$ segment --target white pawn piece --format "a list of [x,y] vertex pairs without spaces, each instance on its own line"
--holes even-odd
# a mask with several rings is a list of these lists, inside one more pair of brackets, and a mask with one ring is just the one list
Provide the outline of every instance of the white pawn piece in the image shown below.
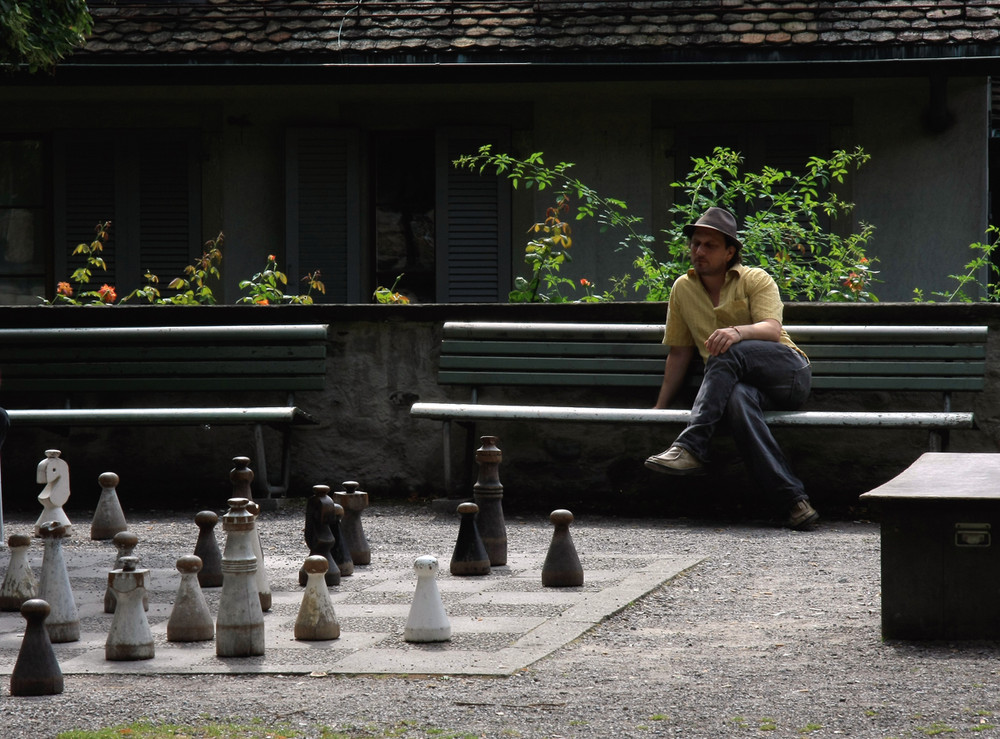
[[70,536],[72,525],[63,509],[70,496],[70,481],[68,464],[60,458],[61,451],[52,449],[45,452],[45,458],[38,464],[36,474],[36,481],[45,486],[39,495],[37,500],[43,505],[43,510],[34,527],[34,536],[40,536],[40,528],[42,524],[51,521],[55,521],[65,526],[65,536]]
[[216,653],[218,657],[237,657],[262,656],[265,652],[265,636],[263,615],[255,577],[257,563],[251,540],[255,537],[254,516],[247,509],[250,502],[247,498],[232,498],[228,501],[230,509],[222,518],[227,537],[222,562],[223,582],[216,622]]
[[105,660],[119,661],[153,659],[154,655],[154,643],[147,617],[142,605],[149,569],[137,569],[138,557],[124,557],[121,569],[114,570],[108,574],[109,587],[113,589],[116,595],[116,608],[105,646]]
[[61,643],[78,641],[80,637],[80,621],[62,551],[62,540],[66,534],[64,525],[53,520],[42,524],[40,529],[44,550],[38,593],[39,599],[46,601],[50,607],[50,612],[45,624],[51,643]]
[[308,577],[300,607],[294,627],[294,636],[296,640],[309,641],[330,640],[340,638],[340,628],[325,580],[325,574],[328,570],[329,564],[326,558],[320,555],[311,555],[305,559],[303,567]]
[[117,533],[127,530],[127,524],[116,490],[119,480],[119,476],[112,472],[104,472],[99,477],[99,483],[102,490],[91,525],[90,538],[94,540],[103,540],[112,539]]
[[425,555],[415,559],[414,566],[418,578],[413,600],[404,630],[404,641],[417,643],[450,641],[451,637],[451,628],[436,581],[436,577],[439,567],[438,561],[434,556]]
[[272,603],[272,595],[268,576],[265,567],[259,529],[255,523],[260,511],[260,505],[250,500],[247,509],[254,517],[254,530],[251,539],[251,543],[257,564],[255,575],[255,581],[259,596],[262,611],[270,610]]
[[21,534],[14,534],[7,539],[11,554],[9,563],[0,590],[0,611],[20,611],[21,605],[26,601],[36,597],[38,590],[38,583],[30,566],[27,555],[31,540],[29,536]]
[[174,642],[208,641],[214,639],[214,623],[197,576],[202,567],[201,558],[195,555],[184,555],[177,560],[176,566],[181,575],[181,580],[167,625],[167,640]]

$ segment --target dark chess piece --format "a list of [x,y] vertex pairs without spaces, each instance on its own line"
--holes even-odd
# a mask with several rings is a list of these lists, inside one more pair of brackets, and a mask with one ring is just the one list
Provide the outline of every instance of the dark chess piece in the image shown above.
[[550,520],[554,526],[553,536],[542,569],[542,585],[546,587],[571,587],[584,585],[584,573],[568,527],[574,519],[573,514],[566,509],[557,509],[550,514]]
[[341,505],[334,503],[334,513],[330,525],[335,540],[331,551],[333,558],[337,565],[342,577],[352,576],[354,569],[354,564],[342,532],[342,523],[344,511]]
[[360,484],[355,481],[344,481],[343,485],[346,490],[333,493],[333,500],[344,508],[344,515],[341,527],[346,544],[352,560],[355,565],[368,565],[371,561],[370,545],[366,538],[361,519],[361,512],[369,506],[369,497],[367,492],[357,490]]
[[481,436],[482,447],[476,450],[475,456],[479,469],[478,479],[474,486],[474,501],[479,507],[479,511],[477,524],[482,540],[490,559],[491,566],[505,565],[507,561],[507,541],[506,530],[502,507],[503,487],[499,479],[498,470],[502,457],[502,452],[497,446],[498,436]]
[[372,551],[365,533],[365,529],[361,522],[361,511],[368,507],[368,493],[357,489],[361,486],[353,480],[343,482],[344,489],[338,493],[333,493],[333,503],[339,503],[344,509],[344,518],[339,527],[344,533],[344,540],[347,544],[347,549],[351,554],[351,561],[358,565],[372,564]]
[[475,503],[469,502],[463,502],[458,506],[457,511],[461,518],[457,540],[450,564],[450,571],[452,575],[461,576],[465,575],[470,576],[486,575],[490,573],[490,560],[478,530],[476,519],[479,509]]
[[118,475],[112,472],[104,472],[99,477],[99,483],[102,489],[91,525],[90,536],[91,540],[105,540],[112,539],[115,534],[127,530],[127,524],[116,490],[120,480]]
[[254,476],[253,471],[249,469],[250,459],[244,456],[238,456],[233,458],[233,468],[230,472],[230,478],[232,485],[233,497],[245,498],[252,501],[251,489]]
[[64,688],[64,680],[45,625],[45,621],[50,612],[50,606],[46,601],[39,599],[28,599],[21,607],[20,611],[27,622],[19,653],[11,675],[10,692],[11,696],[35,696],[61,694]]
[[223,583],[222,562],[222,554],[217,541],[214,530],[219,520],[218,514],[210,510],[205,510],[196,514],[195,521],[200,530],[193,554],[202,560],[202,566],[197,576],[199,584],[202,588],[211,587],[221,587]]
[[[324,576],[327,587],[339,585],[341,576],[339,567],[332,556],[332,549],[335,543],[335,537],[328,521],[335,516],[334,502],[329,494],[330,488],[325,485],[313,485],[312,494],[306,503],[305,514],[304,539],[309,549],[310,556],[322,556],[328,560],[328,569]],[[299,572],[299,583],[303,588],[307,584],[308,574],[303,567]]]

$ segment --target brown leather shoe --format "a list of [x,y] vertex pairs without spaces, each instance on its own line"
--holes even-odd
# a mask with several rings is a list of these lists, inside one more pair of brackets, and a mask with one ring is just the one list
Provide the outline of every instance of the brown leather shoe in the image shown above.
[[789,512],[787,524],[791,529],[803,531],[812,529],[819,520],[819,515],[807,500],[799,500],[793,504]]
[[685,448],[674,445],[662,453],[651,456],[645,461],[645,467],[656,471],[670,474],[687,475],[704,474],[705,470],[704,465]]

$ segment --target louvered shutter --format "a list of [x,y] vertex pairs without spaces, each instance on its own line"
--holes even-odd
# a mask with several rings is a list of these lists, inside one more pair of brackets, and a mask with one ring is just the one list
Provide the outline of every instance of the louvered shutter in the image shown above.
[[360,302],[360,233],[358,155],[358,137],[356,131],[340,129],[297,129],[288,131],[286,141],[286,257],[290,279],[320,270],[327,294],[313,296],[316,301],[332,303]]
[[183,275],[185,267],[192,263],[193,257],[200,255],[199,231],[197,214],[200,209],[200,195],[199,178],[195,176],[191,145],[187,140],[160,140],[154,147],[143,146],[137,154],[138,167],[136,192],[139,198],[136,210],[138,216],[136,249],[129,252],[138,255],[138,259],[129,261],[130,273],[127,278],[130,284],[144,284],[144,273],[148,271],[160,277],[161,290],[175,278]]
[[54,142],[54,192],[55,228],[54,232],[55,250],[54,260],[55,282],[68,281],[72,272],[86,263],[85,257],[71,255],[79,243],[90,243],[95,238],[95,225],[111,220],[113,227],[103,253],[108,269],[107,273],[94,272],[90,284],[84,287],[72,286],[76,291],[94,289],[103,283],[116,284],[116,225],[118,220],[116,176],[117,172],[112,139],[96,140],[91,137],[86,141],[58,136]]
[[125,131],[99,135],[78,132],[56,135],[54,145],[55,234],[56,252],[54,261],[56,282],[68,279],[73,271],[86,263],[84,257],[71,255],[78,243],[93,241],[95,224],[111,220],[110,238],[102,251],[108,271],[94,271],[90,284],[85,289],[93,289],[105,283],[115,286],[120,297],[143,284],[146,270],[159,276],[162,291],[173,278],[178,277],[200,252],[200,176],[195,135],[184,132]]
[[463,154],[475,154],[485,143],[493,143],[496,151],[506,151],[507,138],[494,131],[459,131],[443,130],[438,132],[436,177],[437,199],[436,239],[437,243],[437,301],[447,303],[480,302],[506,302],[511,283],[510,228],[510,188],[508,179],[494,176],[490,171],[483,174],[453,167],[452,162]]

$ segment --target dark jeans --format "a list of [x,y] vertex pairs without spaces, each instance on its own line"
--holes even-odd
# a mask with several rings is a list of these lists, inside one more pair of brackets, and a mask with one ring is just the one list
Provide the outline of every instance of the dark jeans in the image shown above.
[[787,506],[798,500],[807,499],[802,483],[793,473],[764,419],[764,410],[794,410],[802,405],[810,391],[811,369],[804,357],[793,349],[775,342],[749,340],[737,343],[721,355],[708,358],[702,383],[693,405],[691,421],[674,443],[686,449],[701,460],[707,459],[709,444],[717,426],[725,420],[752,476],[776,505]]

